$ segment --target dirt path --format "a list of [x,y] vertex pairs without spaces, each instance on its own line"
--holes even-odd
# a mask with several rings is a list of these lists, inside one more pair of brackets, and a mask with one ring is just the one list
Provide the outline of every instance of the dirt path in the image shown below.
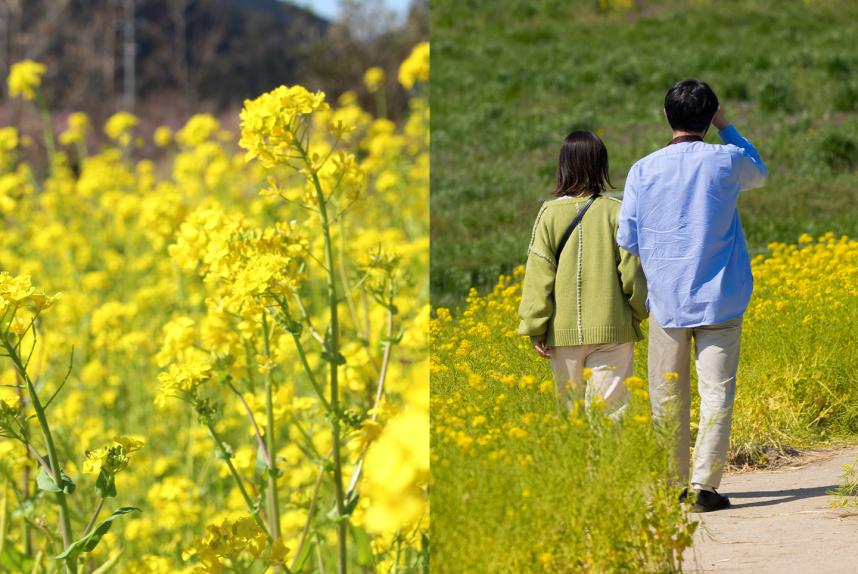
[[730,497],[733,507],[722,511],[695,515],[702,520],[695,538],[695,545],[685,556],[684,567],[687,572],[775,573],[782,574],[815,572],[835,574],[858,573],[858,509],[838,510],[831,508],[832,497],[826,493],[837,485],[844,464],[854,463],[858,454],[858,446],[808,455],[797,463],[777,470],[746,472],[725,475],[719,490]]

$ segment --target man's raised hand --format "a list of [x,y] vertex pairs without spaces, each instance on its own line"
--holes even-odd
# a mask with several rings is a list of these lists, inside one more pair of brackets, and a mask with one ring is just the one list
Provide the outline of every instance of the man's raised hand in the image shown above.
[[720,105],[713,117],[711,122],[714,127],[720,131],[727,127],[729,123],[726,119],[721,108],[720,109]]

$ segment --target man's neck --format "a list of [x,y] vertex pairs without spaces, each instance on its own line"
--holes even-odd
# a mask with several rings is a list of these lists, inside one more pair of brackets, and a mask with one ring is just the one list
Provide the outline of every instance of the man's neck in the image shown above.
[[703,138],[706,133],[705,131],[701,132],[681,131],[673,130],[672,135],[673,140],[678,137],[689,136],[697,136]]

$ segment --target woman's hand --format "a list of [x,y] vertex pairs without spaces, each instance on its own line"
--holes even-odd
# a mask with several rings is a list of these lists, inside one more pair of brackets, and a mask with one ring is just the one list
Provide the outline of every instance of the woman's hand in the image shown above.
[[538,355],[542,358],[546,359],[550,358],[553,347],[547,346],[544,341],[534,338],[531,341],[534,348]]

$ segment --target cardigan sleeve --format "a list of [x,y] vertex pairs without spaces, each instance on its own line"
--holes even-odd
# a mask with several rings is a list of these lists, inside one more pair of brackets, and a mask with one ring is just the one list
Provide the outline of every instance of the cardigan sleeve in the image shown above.
[[554,301],[553,297],[556,269],[550,233],[544,214],[546,208],[544,205],[538,215],[533,229],[522,288],[522,298],[519,308],[520,323],[517,331],[519,335],[543,339],[547,332],[549,323],[554,313]]
[[631,253],[622,247],[619,247],[619,252],[620,260],[618,264],[618,268],[622,289],[633,312],[633,316],[637,321],[641,321],[647,318],[649,313],[646,307],[647,289],[646,279],[642,269],[639,257]]

